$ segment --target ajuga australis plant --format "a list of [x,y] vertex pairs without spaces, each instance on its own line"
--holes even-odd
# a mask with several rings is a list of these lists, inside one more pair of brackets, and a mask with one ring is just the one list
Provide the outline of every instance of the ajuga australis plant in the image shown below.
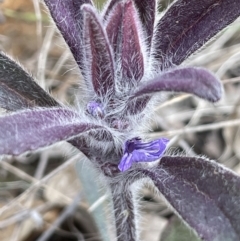
[[0,118],[0,154],[16,155],[64,140],[68,141],[86,155],[98,171],[108,186],[112,199],[116,229],[116,241],[134,241],[139,239],[136,216],[137,206],[134,200],[134,190],[131,184],[147,182],[155,186],[174,210],[204,241],[240,241],[240,179],[236,174],[213,161],[198,157],[171,156],[164,154],[168,141],[165,137],[151,141],[144,139],[143,130],[147,125],[155,105],[162,101],[167,92],[184,92],[191,93],[207,101],[216,102],[222,97],[222,83],[210,72],[202,68],[178,67],[181,63],[240,15],[240,0],[176,0],[167,10],[157,23],[156,18],[157,0],[110,0],[100,14],[89,0],[44,0],[47,7],[57,27],[68,45],[85,81],[85,93],[78,98],[78,109],[64,106],[45,92],[24,69],[9,57],[2,53],[0,55],[0,106],[10,112]]

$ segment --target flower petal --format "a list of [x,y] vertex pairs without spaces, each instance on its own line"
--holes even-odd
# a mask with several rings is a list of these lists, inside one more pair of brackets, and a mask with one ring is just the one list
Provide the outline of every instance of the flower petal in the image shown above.
[[40,108],[40,109],[20,111],[13,114],[7,115],[0,118],[0,154],[18,155],[26,151],[34,150],[41,147],[47,146],[62,140],[68,140],[81,134],[87,131],[95,129],[105,129],[102,127],[87,123],[81,122],[81,117],[76,113],[68,109],[60,108]]
[[157,92],[164,91],[182,92],[191,93],[196,95],[201,98],[205,99],[212,102],[216,102],[221,98],[223,91],[221,82],[216,78],[213,74],[206,70],[201,68],[193,68],[189,67],[187,68],[175,69],[164,73],[156,77],[145,84],[139,87],[139,89],[134,93],[132,98],[131,98],[130,102],[134,100],[134,99],[138,97],[142,98],[143,95],[151,95]]
[[170,7],[162,18],[161,18],[156,27],[156,32],[154,38],[155,59],[156,58],[158,66],[157,67],[161,69],[166,69],[174,65],[179,65],[187,58],[223,29],[230,24],[240,16],[240,4],[239,0],[184,0],[177,0]]
[[110,95],[114,94],[115,90],[114,81],[115,73],[114,60],[112,50],[105,31],[95,11],[91,6],[87,5],[83,5],[82,9],[84,12],[84,27],[83,40],[86,56],[85,55],[87,65],[85,66],[89,71],[87,78],[91,81],[95,92],[101,97],[105,96],[106,94]]
[[133,138],[135,139],[129,140],[125,143],[125,147],[124,154],[120,162],[119,166],[118,166],[120,171],[122,171],[122,172],[127,170],[131,167],[133,163],[142,162],[151,162],[155,161],[161,157],[166,149],[168,141],[170,140],[163,138],[145,143],[140,140],[142,139],[137,138]]
[[121,160],[119,165],[118,166],[119,170],[123,172],[127,170],[131,167],[133,163],[132,158],[132,154],[129,154],[125,153]]
[[83,19],[83,13],[80,7],[84,4],[88,4],[92,5],[92,1],[90,0],[44,0],[44,1],[50,12],[53,19],[70,49],[78,65],[81,70],[84,76],[83,69],[83,60],[84,62],[83,55],[82,35]]
[[54,106],[60,105],[56,101],[36,83],[32,76],[27,73],[22,67],[13,60],[1,52],[0,53],[0,107],[12,111],[14,111],[35,106],[36,105],[41,107]]

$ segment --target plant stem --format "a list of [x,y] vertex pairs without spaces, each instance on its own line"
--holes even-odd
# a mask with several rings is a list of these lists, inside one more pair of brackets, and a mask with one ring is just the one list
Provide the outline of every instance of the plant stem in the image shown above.
[[130,189],[127,183],[125,182],[116,182],[114,183],[110,183],[111,192],[112,194],[112,198],[115,220],[116,227],[117,241],[137,241],[136,224],[134,209],[134,206],[132,194]]

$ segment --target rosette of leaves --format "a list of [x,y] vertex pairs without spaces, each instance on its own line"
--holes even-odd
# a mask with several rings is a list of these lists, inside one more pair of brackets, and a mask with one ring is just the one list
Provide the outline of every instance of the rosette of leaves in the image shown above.
[[231,171],[213,161],[198,157],[169,156],[163,155],[168,141],[164,138],[148,142],[144,138],[142,130],[148,123],[148,117],[165,92],[187,92],[211,102],[218,101],[222,94],[222,83],[211,73],[203,68],[179,67],[179,65],[219,32],[234,21],[240,14],[240,0],[177,0],[167,10],[160,20],[156,21],[156,0],[110,0],[99,14],[90,0],[44,0],[56,25],[66,42],[84,78],[86,91],[81,100],[82,105],[77,109],[64,106],[47,94],[23,68],[9,57],[1,52],[0,59],[0,106],[11,112],[0,118],[0,154],[16,155],[50,145],[65,139],[85,154],[93,164],[108,186],[112,198],[117,241],[133,241],[139,239],[137,216],[137,206],[134,200],[134,189],[131,184],[147,182],[155,186],[175,211],[204,241],[240,241],[240,178]]

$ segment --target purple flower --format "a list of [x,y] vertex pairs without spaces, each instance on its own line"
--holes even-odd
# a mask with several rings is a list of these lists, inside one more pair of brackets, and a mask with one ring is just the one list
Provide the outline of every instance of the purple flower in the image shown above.
[[[149,142],[144,142],[144,137],[140,134],[153,111],[151,107],[157,104],[161,92],[184,92],[193,94],[208,101],[217,102],[222,96],[222,85],[215,75],[202,68],[186,67],[179,67],[186,59],[237,18],[240,14],[240,0],[176,0],[157,22],[157,0],[109,0],[101,14],[96,10],[91,0],[44,0],[47,7],[56,25],[66,42],[84,78],[86,91],[81,111],[64,106],[45,92],[25,70],[13,60],[0,52],[0,107],[12,112],[0,117],[0,154],[16,155],[50,145],[65,139],[85,154],[106,180],[112,195],[118,241],[137,240],[134,204],[130,184],[143,178],[151,181],[176,211],[200,237],[208,241],[216,240],[221,241],[229,240],[234,241],[240,240],[240,180],[237,175],[213,162],[200,158],[163,156],[168,141],[164,138]],[[131,165],[134,163],[155,161],[160,158],[162,159],[152,165]],[[128,212],[127,216],[122,214]]]
[[125,171],[131,167],[134,162],[150,162],[155,161],[160,158],[163,154],[169,141],[169,140],[163,138],[153,141],[147,143],[143,143],[140,138],[135,138],[130,140],[126,141],[124,151],[124,153],[119,165],[118,166],[121,171]]
[[94,101],[90,101],[87,105],[87,109],[88,113],[95,117],[98,117],[103,118],[104,114],[104,113],[102,105]]

